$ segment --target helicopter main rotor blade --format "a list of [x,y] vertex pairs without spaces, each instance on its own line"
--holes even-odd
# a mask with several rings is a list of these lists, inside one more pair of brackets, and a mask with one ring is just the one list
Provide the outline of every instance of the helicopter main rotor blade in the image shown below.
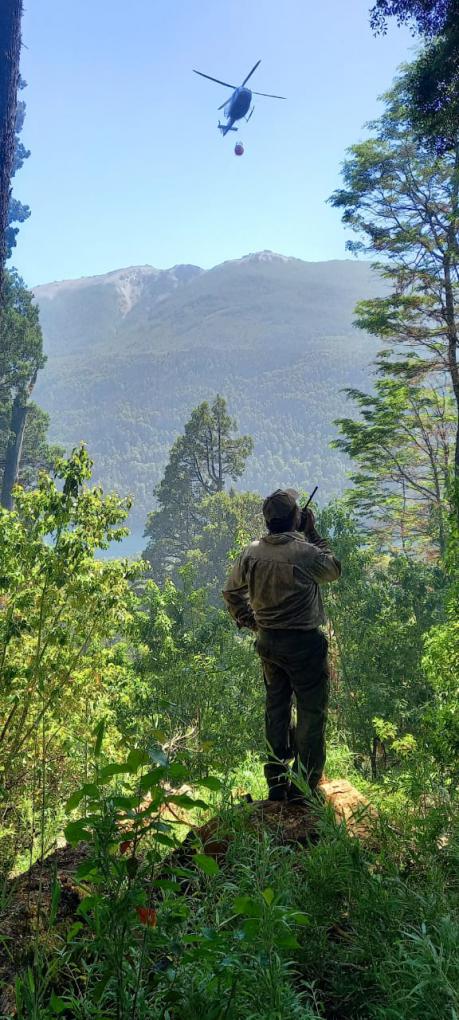
[[193,72],[205,78],[214,82],[222,85],[229,88],[234,89],[238,87],[227,83],[206,74],[195,69],[193,69]]
[[230,96],[217,108],[218,110],[219,111],[223,109],[227,104],[231,98],[231,96]]
[[245,86],[247,82],[259,65],[261,61],[261,59],[257,61],[257,62],[247,76],[242,83],[241,88]]
[[252,94],[254,95],[263,96],[269,98],[274,98],[279,99],[286,100],[287,97],[280,96],[278,95],[269,94],[258,92],[254,92],[252,89]]

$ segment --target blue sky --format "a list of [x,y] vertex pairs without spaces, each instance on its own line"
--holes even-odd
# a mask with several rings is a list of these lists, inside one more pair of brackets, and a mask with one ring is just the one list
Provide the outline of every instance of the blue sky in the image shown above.
[[[377,96],[388,87],[399,64],[413,55],[413,41],[409,33],[394,26],[384,38],[374,39],[368,25],[369,0],[226,0],[74,0],[29,0],[24,17],[22,72],[27,81],[27,115],[22,139],[33,153],[14,181],[15,195],[32,206],[32,217],[21,228],[13,261],[29,285],[104,272],[124,266],[149,263],[161,269],[183,261],[208,266],[264,248],[312,260],[345,257],[345,236],[338,213],[324,203],[339,181],[339,169],[346,147],[364,136],[363,123],[378,114]],[[240,82],[258,58],[263,60],[252,81],[255,89],[287,95],[287,102],[256,98],[254,117],[238,132],[247,150],[241,159],[232,154],[236,135],[219,137],[217,108],[229,92],[192,74],[193,66],[228,81]]]

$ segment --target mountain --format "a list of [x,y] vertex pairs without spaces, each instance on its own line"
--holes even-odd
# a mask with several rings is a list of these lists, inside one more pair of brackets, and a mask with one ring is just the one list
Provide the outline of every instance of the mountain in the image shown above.
[[153,488],[160,478],[172,443],[195,405],[219,392],[226,397],[241,431],[254,435],[255,450],[240,485],[264,493],[284,483],[311,488],[318,483],[322,502],[343,490],[348,464],[327,445],[335,433],[332,419],[349,411],[342,387],[370,385],[370,364],[376,352],[376,342],[353,327],[353,311],[357,300],[383,293],[383,285],[368,263],[348,260],[313,263],[262,251],[205,270],[193,265],[178,265],[163,271],[146,266],[117,270],[102,276],[53,283],[35,288],[49,361],[36,387],[36,398],[52,417],[52,439],[70,447],[84,438],[95,461],[95,476],[107,488],[134,495],[133,528],[140,529],[153,502]]

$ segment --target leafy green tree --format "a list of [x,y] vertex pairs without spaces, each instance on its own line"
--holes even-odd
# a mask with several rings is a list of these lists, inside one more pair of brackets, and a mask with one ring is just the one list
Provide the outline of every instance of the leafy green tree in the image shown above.
[[379,32],[386,32],[387,20],[391,17],[396,17],[398,24],[414,22],[418,31],[428,37],[436,36],[445,31],[454,18],[457,11],[457,0],[376,0],[370,12],[370,20],[372,28]]
[[459,478],[459,389],[457,296],[459,273],[459,138],[456,149],[434,158],[427,147],[413,136],[404,83],[402,78],[385,97],[385,111],[379,120],[371,124],[372,136],[351,148],[343,167],[344,186],[331,196],[332,205],[343,210],[343,222],[361,237],[357,242],[347,242],[350,250],[376,256],[378,271],[391,288],[388,296],[360,302],[357,308],[357,324],[382,340],[391,351],[396,366],[392,370],[409,389],[412,384],[441,391],[445,380],[454,403],[454,437],[452,459],[455,475]]
[[156,491],[159,509],[152,512],[147,519],[145,534],[150,540],[144,554],[154,569],[155,576],[164,577],[179,567],[206,523],[206,514],[202,501],[207,497],[222,491],[229,480],[236,481],[243,475],[247,458],[251,452],[253,444],[250,436],[236,436],[237,423],[228,415],[226,401],[218,395],[210,406],[206,401],[194,409],[182,435],[174,442],[163,478]]
[[423,649],[422,638],[434,620],[441,621],[443,612],[442,602],[445,586],[444,574],[440,567],[411,559],[403,555],[379,557],[363,545],[358,527],[345,508],[338,503],[327,508],[321,513],[318,526],[322,534],[328,534],[333,548],[343,565],[343,574],[339,584],[324,591],[332,645],[334,714],[338,732],[345,733],[353,751],[370,761],[373,777],[377,772],[377,752],[381,732],[374,720],[387,720],[400,732],[420,732],[422,715],[428,696],[428,684],[421,665]]
[[376,33],[386,32],[388,18],[395,17],[399,24],[408,23],[425,39],[424,49],[411,67],[406,78],[407,89],[410,96],[411,118],[416,131],[433,142],[438,152],[456,148],[459,125],[459,0],[377,0],[370,12],[370,23]]
[[[63,455],[63,448],[57,444],[48,444],[49,415],[33,401],[28,404],[25,423],[20,461],[18,467],[17,483],[29,490],[36,484],[40,470],[50,471],[57,458]],[[11,415],[11,405],[7,403],[0,408],[0,479],[3,474]]]
[[[26,840],[31,791],[42,787],[47,818],[58,815],[61,795],[84,773],[84,742],[91,726],[103,715],[111,716],[111,693],[118,699],[117,685],[126,674],[116,644],[132,617],[135,599],[128,584],[138,571],[123,561],[95,559],[96,551],[123,537],[129,504],[115,496],[104,496],[99,489],[86,487],[92,466],[84,447],[57,464],[54,477],[42,474],[38,488],[30,493],[18,488],[14,511],[0,509],[0,702],[0,784],[4,816],[12,816],[19,843]],[[35,820],[44,840],[44,827]]]
[[182,570],[179,588],[169,579],[161,586],[149,580],[141,600],[141,611],[137,614],[138,628],[134,641],[134,669],[140,679],[127,706],[121,710],[126,718],[119,722],[119,729],[148,741],[160,730],[165,736],[166,742],[189,756],[195,769],[207,771],[209,764],[226,772],[238,766],[250,751],[263,751],[263,726],[264,692],[259,662],[251,638],[237,635],[227,613],[210,604],[207,590],[198,587],[193,569],[189,565]]
[[[13,489],[20,472],[25,432],[30,405],[30,399],[39,371],[44,365],[43,343],[38,310],[33,301],[33,297],[16,274],[10,273],[5,277],[3,301],[0,310],[0,465],[2,473],[1,505],[11,510],[13,499]],[[35,466],[39,465],[45,453],[43,430],[45,419],[35,408],[30,418],[27,439],[27,447],[29,458],[33,451],[36,457]],[[44,457],[45,463],[50,461],[53,452],[49,451]],[[29,460],[25,470],[33,468],[33,461]],[[33,440],[34,424],[38,431]]]
[[445,391],[416,384],[416,363],[412,358],[413,379],[409,382],[397,374],[393,375],[383,358],[383,377],[377,380],[373,394],[366,394],[354,389],[346,390],[347,395],[353,400],[359,412],[359,418],[341,418],[336,421],[342,437],[333,444],[347,453],[358,467],[351,475],[353,486],[348,493],[348,502],[379,537],[381,544],[386,545],[394,540],[406,552],[421,544],[428,552],[432,544],[438,544],[440,554],[445,551],[445,518],[447,514],[446,499],[450,474],[450,458],[455,418],[453,402]]
[[[459,627],[459,531],[456,515],[451,514],[450,529],[447,553],[445,560],[449,583],[445,599],[446,619],[428,631],[425,637],[423,664],[428,682],[432,689],[433,697],[426,709],[424,720],[424,734],[426,747],[429,753],[439,765],[444,775],[456,786],[459,778]],[[459,490],[456,490],[455,499],[459,504]]]
[[49,415],[32,400],[28,405],[17,483],[27,489],[33,488],[37,482],[39,473],[42,469],[47,472],[51,471],[58,458],[64,456],[64,449],[58,444],[48,444]]
[[205,587],[214,602],[221,605],[221,591],[224,583],[230,560],[247,544],[266,530],[262,514],[262,500],[257,493],[240,493],[230,490],[230,492],[221,492],[205,497],[200,506],[205,523],[195,545],[188,553],[188,562],[192,564],[196,582],[199,587]]

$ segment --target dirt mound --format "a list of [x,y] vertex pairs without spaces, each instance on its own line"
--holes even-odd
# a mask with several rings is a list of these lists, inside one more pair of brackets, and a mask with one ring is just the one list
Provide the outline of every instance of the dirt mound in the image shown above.
[[0,1015],[5,1016],[14,1016],[14,980],[18,971],[27,965],[36,934],[45,935],[50,914],[53,890],[57,882],[60,894],[56,917],[56,925],[74,918],[82,894],[75,882],[75,872],[87,856],[87,847],[81,845],[76,848],[67,845],[54,851],[43,862],[37,861],[30,870],[17,878],[11,880],[6,890],[3,908],[0,918]]

